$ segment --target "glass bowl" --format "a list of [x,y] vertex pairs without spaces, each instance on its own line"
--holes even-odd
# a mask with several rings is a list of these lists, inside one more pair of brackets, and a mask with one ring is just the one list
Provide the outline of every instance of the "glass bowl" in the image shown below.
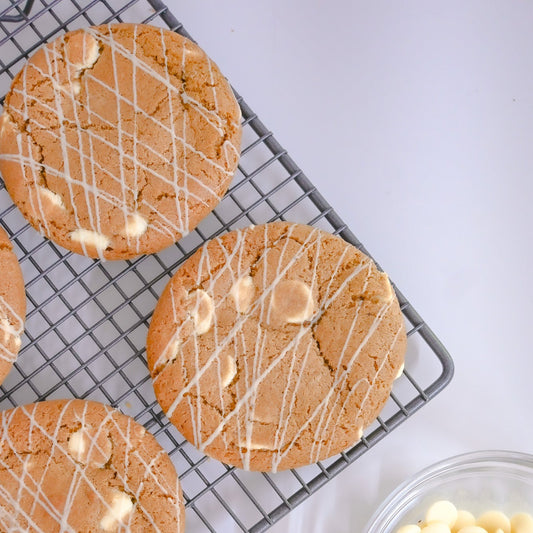
[[414,524],[423,519],[429,506],[437,500],[448,500],[455,504],[458,509],[465,509],[477,516],[486,511],[494,509],[499,510],[510,516],[519,512],[527,512],[533,515],[533,455],[509,451],[481,451],[455,456],[437,463],[425,469],[393,491],[376,512],[366,528],[365,533],[395,533],[398,528],[407,524]]

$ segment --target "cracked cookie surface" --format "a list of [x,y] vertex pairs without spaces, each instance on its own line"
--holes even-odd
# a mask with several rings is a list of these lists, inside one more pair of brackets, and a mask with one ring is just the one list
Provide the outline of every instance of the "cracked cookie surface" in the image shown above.
[[30,223],[46,236],[67,249],[92,257],[123,259],[156,252],[173,243],[193,229],[219,202],[229,186],[239,159],[241,134],[240,109],[229,85],[217,67],[198,46],[174,32],[146,25],[115,24],[88,28],[67,33],[37,51],[14,79],[0,118],[0,169],[10,195]]
[[19,407],[2,412],[0,418],[2,437],[0,441],[0,527],[2,531],[90,532],[151,531],[164,533],[184,531],[184,511],[178,478],[170,459],[151,434],[131,418],[108,406],[96,402],[77,400],[53,400]]
[[363,429],[375,419],[389,396],[393,381],[401,370],[406,346],[405,326],[398,302],[387,276],[378,270],[370,258],[340,238],[309,226],[277,222],[230,232],[207,243],[182,265],[166,287],[154,311],[147,338],[147,357],[156,395],[165,413],[188,440],[205,453],[225,463],[252,470],[273,471],[309,464],[336,454],[357,442]]
[[26,307],[26,300],[24,282],[18,261],[13,251],[13,246],[4,230],[0,228],[0,271],[1,275],[0,284],[0,384],[5,379],[17,357],[21,345]]

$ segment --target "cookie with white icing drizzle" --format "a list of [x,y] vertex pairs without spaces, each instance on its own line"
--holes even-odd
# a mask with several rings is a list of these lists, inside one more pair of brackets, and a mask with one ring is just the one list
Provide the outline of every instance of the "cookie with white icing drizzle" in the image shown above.
[[277,222],[230,232],[207,243],[182,265],[166,287],[157,305],[150,325],[147,342],[147,357],[156,395],[164,411],[184,436],[203,452],[225,463],[252,470],[273,471],[309,464],[336,454],[357,442],[363,430],[375,419],[389,396],[393,381],[401,371],[406,347],[405,325],[396,296],[386,274],[379,271],[371,259],[341,238],[305,225]]
[[218,68],[198,46],[175,32],[141,24],[116,24],[87,28],[67,33],[38,50],[14,79],[0,118],[0,169],[10,195],[30,223],[46,236],[67,249],[92,257],[124,259],[161,250],[191,231],[219,202],[230,184],[238,163],[241,137],[240,109],[230,86]]
[[0,383],[5,379],[17,357],[21,345],[26,307],[26,300],[23,276],[16,256],[13,251],[13,246],[4,230],[0,228]]
[[179,482],[172,462],[153,436],[131,418],[108,406],[96,402],[77,400],[54,400],[17,407],[1,413],[0,468],[0,531],[73,532],[117,532],[121,531],[175,533],[184,532],[184,510]]

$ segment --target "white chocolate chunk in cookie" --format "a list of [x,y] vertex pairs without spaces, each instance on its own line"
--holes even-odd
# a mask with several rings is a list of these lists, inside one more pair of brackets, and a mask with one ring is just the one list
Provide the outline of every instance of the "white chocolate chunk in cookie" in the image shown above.
[[3,343],[7,343],[12,334],[12,328],[7,319],[6,318],[2,318],[1,320],[0,318],[0,329],[3,333],[2,338]]
[[19,334],[16,329],[12,326],[6,318],[2,318],[0,321],[0,330],[2,333],[2,341],[5,346],[11,341],[12,345],[9,348],[14,348],[17,353],[22,342]]
[[103,467],[109,460],[112,450],[112,446],[108,436],[103,433],[95,433],[92,437],[89,432],[90,430],[83,427],[70,435],[68,442],[68,450],[70,454],[77,462],[90,465],[99,468]]
[[178,338],[170,342],[165,349],[159,361],[158,360],[157,368],[170,362],[175,361],[179,353],[181,346],[181,342]]
[[79,94],[81,91],[81,83],[77,80],[73,80],[70,85],[71,90],[74,95],[79,95]]
[[255,294],[255,288],[252,277],[247,274],[236,281],[231,288],[230,293],[234,300],[237,312],[241,313],[245,313],[249,310]]
[[193,320],[196,334],[201,335],[209,331],[213,322],[214,312],[214,303],[212,298],[203,290],[199,289],[192,292],[189,296],[190,313]]
[[51,206],[60,208],[65,210],[65,206],[62,197],[58,194],[45,187],[40,186],[38,189],[39,195],[48,202]]
[[116,531],[119,525],[124,525],[124,519],[129,516],[133,508],[133,503],[131,498],[125,493],[118,490],[114,490],[113,495],[110,502],[108,502],[109,507],[100,522],[100,526],[106,531]]
[[265,442],[261,442],[257,440],[253,441],[248,442],[244,441],[240,441],[240,447],[251,451],[258,450],[267,450],[272,451],[276,449],[273,445]]
[[72,95],[78,95],[81,91],[81,84],[78,78],[76,77],[63,84],[59,84],[54,81],[52,83],[55,89],[61,92],[67,96]]
[[395,379],[399,379],[402,375],[405,367],[405,363],[402,363],[399,368],[396,377],[395,375]]
[[299,280],[285,280],[278,283],[273,291],[271,303],[272,309],[284,320],[289,323],[299,324],[308,320],[313,316],[315,309],[315,304],[311,289],[307,284]]
[[7,126],[7,125],[11,123],[12,124],[13,122],[10,115],[6,112],[4,112],[0,117],[0,136],[2,135],[3,131]]
[[455,523],[458,514],[455,506],[452,502],[445,500],[441,500],[432,504],[428,509],[426,513],[425,519],[428,524],[435,522],[440,522],[450,527]]
[[227,356],[222,358],[221,371],[221,382],[223,387],[227,387],[230,384],[237,373],[237,368],[235,359],[231,356]]
[[382,278],[384,289],[385,287],[385,292],[382,298],[383,298],[384,302],[389,302],[393,300],[394,294],[390,281],[387,274],[384,272],[380,272],[381,280]]
[[86,32],[80,32],[70,36],[66,44],[67,58],[76,71],[80,71],[84,69],[92,68],[96,62],[100,54],[98,41],[93,36]]
[[510,521],[511,525],[511,529],[513,533],[533,533],[533,517],[529,513],[521,512],[523,513],[518,513],[512,516]]
[[502,530],[503,533],[511,533],[511,524],[509,519],[503,512],[495,510],[489,510],[477,518],[476,525],[483,528],[489,532],[487,533],[497,533],[497,530]]
[[98,232],[81,228],[79,228],[70,233],[70,238],[75,241],[79,242],[83,245],[87,245],[95,247],[98,250],[105,250],[109,245],[111,241],[107,236]]
[[76,461],[81,462],[81,460],[85,455],[87,448],[87,440],[83,433],[81,429],[71,435],[68,441],[68,450],[70,454]]
[[145,217],[138,213],[135,213],[128,215],[125,226],[124,231],[125,235],[131,237],[139,237],[145,233],[148,227],[148,222]]

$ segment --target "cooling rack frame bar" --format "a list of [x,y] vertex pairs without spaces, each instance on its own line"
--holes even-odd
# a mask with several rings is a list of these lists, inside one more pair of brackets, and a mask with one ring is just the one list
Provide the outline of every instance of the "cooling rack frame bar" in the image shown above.
[[[418,334],[439,361],[440,375],[424,388],[405,369],[404,374],[418,394],[415,398],[405,403],[393,397],[398,409],[385,420],[378,418],[379,426],[363,437],[358,444],[341,454],[327,466],[317,463],[320,472],[306,482],[297,470],[291,472],[302,486],[287,496],[269,474],[260,474],[277,494],[282,502],[272,510],[266,510],[238,476],[237,469],[223,465],[224,471],[215,481],[208,481],[199,468],[205,463],[205,457],[195,462],[182,451],[183,443],[172,439],[173,453],[181,452],[190,463],[185,472],[180,472],[183,478],[194,472],[202,478],[206,487],[186,501],[186,505],[210,531],[217,531],[196,504],[207,494],[212,494],[243,532],[256,533],[265,531],[358,458],[439,393],[452,379],[454,371],[453,361],[443,345],[401,292],[394,286],[403,314],[412,327],[407,329],[409,336]],[[253,149],[256,143],[263,144],[273,156],[264,165],[277,161],[289,175],[267,194],[261,192],[257,204],[264,202],[269,204],[275,214],[270,220],[282,219],[291,206],[279,210],[270,204],[270,198],[288,182],[294,181],[303,193],[301,197],[309,200],[320,213],[314,220],[324,218],[341,237],[371,256],[352,232],[240,95],[236,92],[243,116],[243,121],[259,138],[245,149]],[[179,21],[161,0],[124,0],[119,8],[113,9],[114,0],[90,0],[69,20],[61,21],[53,11],[63,0],[41,0],[41,4],[54,15],[59,27],[43,37],[43,42],[81,16],[90,21],[88,10],[102,3],[111,13],[108,20],[120,20],[121,14],[135,4],[144,3],[152,7],[153,13],[143,21],[148,22],[158,17],[172,30],[192,39]],[[218,491],[218,485],[231,477],[255,506],[262,517],[254,525],[247,527],[228,501]],[[0,23],[16,23],[24,21],[29,25],[43,14],[30,15],[35,0],[10,0],[12,6],[0,13]],[[146,402],[136,419],[148,414],[152,417],[144,423],[156,436],[165,433],[170,424],[156,409],[155,403]],[[125,338],[132,345],[133,353],[128,361],[143,359],[143,349],[133,345],[128,337],[134,330],[130,328],[119,329],[120,335],[109,344],[99,344],[102,351],[95,358],[105,355]],[[183,256],[152,279],[143,290],[148,290],[155,296],[153,285],[170,273],[202,244],[190,251],[184,251],[178,243],[178,247]],[[114,279],[110,278],[104,287],[118,287],[118,280],[132,272],[142,278],[137,268],[141,261],[126,261],[127,267]],[[32,263],[31,254],[48,245],[57,254],[56,263],[66,263],[70,255],[64,255],[51,243],[44,243],[24,253]],[[246,179],[238,183],[227,192],[230,197],[244,183],[250,182],[264,170],[261,166],[248,173],[243,173]],[[79,274],[72,271],[72,283],[80,282],[83,288],[82,275],[99,267],[96,261]],[[135,295],[125,296],[117,310],[133,306]],[[236,216],[236,220],[246,217],[253,221],[250,213],[254,207],[253,203]],[[229,229],[233,221],[224,222],[215,212],[222,226],[212,235],[219,234]],[[147,323],[149,317],[135,309],[139,323]],[[105,379],[111,379],[116,374],[123,375],[121,363]],[[36,303],[32,301],[34,315],[49,301]],[[127,397],[126,393],[108,398],[116,403]],[[67,318],[78,312],[79,307],[69,307]],[[38,46],[34,45],[24,52],[19,48],[22,58]],[[137,383],[135,393],[139,395],[138,391],[149,379]],[[102,385],[92,376],[94,390]],[[3,217],[13,210],[11,206],[1,212]],[[84,371],[91,365],[92,358],[84,362]],[[91,339],[99,323],[91,325]],[[1,72],[8,71],[16,61],[2,68]],[[96,300],[100,293],[96,291],[88,296]],[[69,0],[73,4],[79,7],[79,0]],[[54,365],[56,360],[52,357],[47,364]],[[45,268],[39,276],[46,277],[47,272]],[[63,288],[58,298],[64,299]],[[7,40],[11,38],[14,34],[7,33]],[[40,342],[38,337],[29,344]],[[17,234],[23,233],[26,228],[21,228]],[[70,349],[65,339],[65,350]],[[31,283],[39,282],[38,276]],[[26,380],[31,385],[31,376]],[[98,300],[97,305],[105,309]]]

